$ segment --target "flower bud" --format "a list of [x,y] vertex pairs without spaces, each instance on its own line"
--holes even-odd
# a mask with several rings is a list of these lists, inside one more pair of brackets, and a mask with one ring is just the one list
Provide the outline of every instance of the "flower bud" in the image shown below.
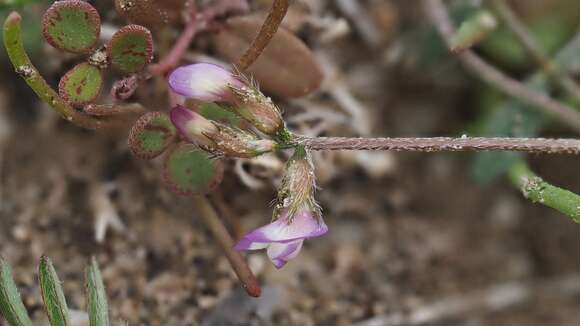
[[205,150],[219,155],[248,158],[257,156],[275,150],[277,143],[271,140],[259,139],[253,134],[209,120],[197,113],[188,109],[184,106],[178,105],[171,110],[170,115],[171,121],[183,136],[187,140],[196,144]]
[[284,122],[280,111],[270,98],[265,96],[258,88],[257,86],[249,84],[240,88],[232,88],[234,94],[235,104],[235,111],[241,116],[252,124],[257,129],[266,134],[276,136],[284,127]]
[[168,80],[170,86],[173,91],[183,96],[205,102],[227,102],[233,100],[231,88],[240,88],[245,85],[232,74],[232,73],[221,67],[213,64],[201,63],[184,66],[178,67],[169,75]]
[[169,77],[169,84],[173,91],[184,96],[207,102],[223,102],[228,103],[230,108],[252,124],[255,128],[268,135],[277,135],[285,127],[280,111],[272,101],[262,93],[255,84],[243,76],[229,71],[219,66],[205,63],[200,63],[181,67],[173,71]]
[[195,143],[201,147],[206,148],[210,148],[214,147],[215,143],[209,136],[218,132],[218,127],[211,121],[181,105],[178,105],[172,109],[170,113],[170,118],[173,124],[183,137],[190,142]]

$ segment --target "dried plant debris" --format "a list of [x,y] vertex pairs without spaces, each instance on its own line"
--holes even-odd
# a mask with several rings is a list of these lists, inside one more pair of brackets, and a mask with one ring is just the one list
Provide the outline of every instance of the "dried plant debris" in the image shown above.
[[[322,82],[322,71],[310,49],[298,38],[283,28],[280,28],[264,51],[248,71],[260,84],[263,89],[276,95],[286,97],[299,97],[304,96],[316,90]],[[251,17],[233,17],[227,20],[224,29],[213,38],[217,52],[228,61],[235,61],[249,46],[262,24],[261,18]]]

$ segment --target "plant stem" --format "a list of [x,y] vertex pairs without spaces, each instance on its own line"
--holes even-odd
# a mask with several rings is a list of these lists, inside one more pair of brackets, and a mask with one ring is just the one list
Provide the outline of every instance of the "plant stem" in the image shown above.
[[[478,77],[506,94],[518,99],[523,103],[527,104],[540,111],[556,118],[562,123],[572,128],[577,131],[580,131],[580,113],[573,108],[557,101],[524,85],[501,72],[486,62],[469,49],[457,54],[457,55],[462,64]],[[428,14],[441,35],[448,44],[454,34],[454,29],[445,6],[441,0],[422,0],[427,14]]]
[[196,10],[194,1],[190,1],[190,19],[187,23],[185,28],[177,41],[169,53],[158,63],[149,65],[148,70],[152,75],[163,75],[175,67],[179,62],[187,50],[193,39],[199,30],[199,22],[196,16],[197,10]]
[[227,258],[247,293],[251,296],[255,297],[259,297],[261,293],[261,288],[255,276],[239,252],[233,250],[234,242],[218,215],[216,211],[206,197],[200,195],[192,196],[194,204],[205,224],[218,242],[223,250]]
[[567,190],[554,186],[546,182],[532,172],[523,160],[510,168],[509,175],[512,183],[520,189],[525,197],[535,203],[539,203],[554,209],[570,217],[576,222],[580,222],[580,196]]
[[287,12],[289,5],[289,0],[274,0],[270,11],[257,36],[256,36],[247,50],[238,61],[237,66],[240,71],[244,71],[245,70],[254,63],[266,47],[275,34]]
[[95,117],[89,116],[77,111],[60,97],[47,83],[32,63],[23,46],[21,35],[21,16],[16,12],[12,12],[5,20],[3,32],[4,40],[4,45],[7,51],[9,57],[16,71],[26,82],[41,99],[49,105],[65,119],[78,126],[88,129],[97,129],[107,127],[110,121],[105,121]]
[[551,77],[565,90],[570,94],[580,100],[580,89],[576,82],[564,71],[559,67],[555,61],[551,60],[544,50],[536,41],[525,26],[519,19],[505,0],[493,0],[492,4],[499,16],[506,25],[513,33],[522,45],[540,66],[545,73]]
[[580,155],[580,139],[556,139],[534,138],[501,138],[467,137],[454,138],[450,137],[416,138],[358,138],[336,137],[312,137],[296,136],[292,142],[293,145],[303,145],[312,150],[382,150],[428,152],[457,151],[514,151],[532,153],[561,154],[567,154]]

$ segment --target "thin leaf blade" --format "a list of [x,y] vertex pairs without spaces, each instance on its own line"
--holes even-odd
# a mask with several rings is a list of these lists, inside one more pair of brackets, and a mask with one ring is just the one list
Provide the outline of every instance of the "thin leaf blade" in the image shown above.
[[10,265],[0,255],[0,312],[11,326],[31,326],[32,324],[14,281],[12,275],[12,271]]
[[48,257],[44,256],[41,259],[39,269],[39,278],[42,295],[51,326],[66,326],[71,325],[70,317],[65,297],[60,281],[51,261]]
[[87,270],[86,275],[86,279],[88,295],[88,311],[90,326],[109,326],[109,317],[107,297],[101,274],[95,257],[92,257],[90,265]]

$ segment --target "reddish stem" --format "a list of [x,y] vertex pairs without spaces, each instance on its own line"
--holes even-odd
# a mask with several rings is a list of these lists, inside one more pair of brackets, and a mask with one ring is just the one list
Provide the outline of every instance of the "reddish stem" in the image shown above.
[[169,53],[159,63],[150,65],[148,69],[152,75],[164,75],[177,66],[179,62],[184,55],[196,34],[199,30],[199,21],[196,16],[196,10],[192,3],[191,17],[181,35]]
[[250,46],[238,61],[237,66],[242,72],[254,63],[269,43],[277,31],[282,21],[285,16],[289,6],[289,0],[275,0],[273,4],[270,12],[262,26],[258,34],[252,42]]
[[241,254],[233,249],[234,241],[219,217],[216,211],[206,197],[202,196],[193,196],[194,203],[200,214],[200,216],[223,250],[227,258],[247,293],[251,296],[258,297],[261,295],[261,288],[255,276],[245,261]]

